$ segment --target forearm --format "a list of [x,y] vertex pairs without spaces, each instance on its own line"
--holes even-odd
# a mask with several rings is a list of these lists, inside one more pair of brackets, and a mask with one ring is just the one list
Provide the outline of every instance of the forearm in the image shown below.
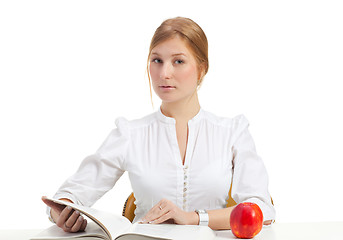
[[225,230],[230,229],[230,216],[234,206],[233,207],[223,208],[224,209],[209,210],[207,211],[209,216],[209,227],[214,230]]
[[[227,230],[231,229],[230,224],[230,217],[231,213],[235,206],[234,206],[226,208],[213,210],[208,210],[207,212],[209,216],[209,227],[214,230]],[[190,224],[197,225],[199,224],[199,218],[197,213],[191,211],[190,216]],[[269,225],[273,222],[270,220],[264,221],[263,225]]]
[[[230,207],[228,208],[213,210],[208,210],[207,212],[209,216],[209,227],[214,230],[219,230],[230,229],[230,220],[229,222],[231,211],[232,211],[234,207]],[[188,212],[188,224],[191,225],[198,225],[199,223],[199,217],[197,213],[195,212]]]

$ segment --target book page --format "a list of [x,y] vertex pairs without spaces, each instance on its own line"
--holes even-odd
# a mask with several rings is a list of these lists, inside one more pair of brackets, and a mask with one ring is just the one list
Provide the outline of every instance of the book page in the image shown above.
[[[70,206],[74,209],[78,210],[90,218],[103,230],[106,235],[104,239],[113,240],[124,240],[129,239],[133,240],[154,239],[163,239],[165,240],[170,239],[183,240],[187,239],[206,240],[211,240],[215,238],[215,235],[213,230],[206,226],[190,225],[164,224],[142,224],[138,223],[132,224],[127,218],[102,211],[79,205],[59,200],[47,198],[50,200],[61,205]],[[93,227],[93,223],[87,223],[86,232],[90,232]],[[61,237],[53,238],[36,238],[39,239],[57,239]],[[72,239],[70,233],[65,233],[70,237],[66,239]],[[80,235],[81,236],[87,236],[81,232]],[[51,227],[59,229],[56,225]]]
[[78,210],[84,214],[91,219],[101,227],[108,236],[108,239],[112,240],[113,239],[117,236],[122,234],[129,230],[132,225],[132,223],[126,218],[122,216],[117,215],[102,211],[88,207],[75,204],[59,200],[48,198],[46,198],[54,202],[62,205],[66,205],[71,207],[74,209]]
[[108,237],[106,233],[100,228],[100,226],[93,222],[89,222],[91,223],[88,223],[87,227],[84,232],[71,233],[65,232],[60,228],[58,226],[54,225],[44,230],[30,240],[52,240],[59,239],[63,240],[74,239],[81,239],[85,238],[90,239],[90,237],[98,239],[108,239]]
[[[129,236],[127,235],[133,236],[138,234],[140,235],[152,237],[156,239],[168,239],[183,240],[187,239],[206,240],[210,240],[215,239],[215,235],[213,231],[209,227],[205,226],[191,225],[164,224],[144,224],[136,223],[132,225],[131,229],[116,239],[121,240],[126,238],[120,238],[123,236]],[[133,237],[130,239],[137,239],[139,238]]]

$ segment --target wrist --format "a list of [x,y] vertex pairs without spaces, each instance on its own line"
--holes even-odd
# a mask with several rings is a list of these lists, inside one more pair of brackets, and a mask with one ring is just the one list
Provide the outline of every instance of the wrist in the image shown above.
[[198,225],[199,223],[199,215],[194,211],[190,212],[188,212],[188,221],[187,225]]
[[209,216],[207,210],[203,209],[198,209],[194,211],[198,214],[199,218],[199,223],[198,225],[204,226],[208,226],[209,224]]

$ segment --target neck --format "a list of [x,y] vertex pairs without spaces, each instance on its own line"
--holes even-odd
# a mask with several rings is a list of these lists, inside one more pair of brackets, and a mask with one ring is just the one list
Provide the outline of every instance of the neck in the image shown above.
[[195,92],[191,98],[186,100],[174,102],[162,102],[161,107],[161,112],[166,116],[173,118],[178,122],[187,122],[195,116],[200,110],[200,104],[198,98],[197,92]]

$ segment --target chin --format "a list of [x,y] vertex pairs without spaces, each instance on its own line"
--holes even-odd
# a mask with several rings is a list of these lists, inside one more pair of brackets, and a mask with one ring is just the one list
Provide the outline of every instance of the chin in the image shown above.
[[169,103],[176,102],[176,100],[168,98],[161,98],[160,96],[160,98],[162,102]]
[[164,95],[166,94],[157,94],[157,96],[162,100],[160,101],[171,103],[169,102],[174,102],[178,100],[174,97],[169,95],[169,96]]

